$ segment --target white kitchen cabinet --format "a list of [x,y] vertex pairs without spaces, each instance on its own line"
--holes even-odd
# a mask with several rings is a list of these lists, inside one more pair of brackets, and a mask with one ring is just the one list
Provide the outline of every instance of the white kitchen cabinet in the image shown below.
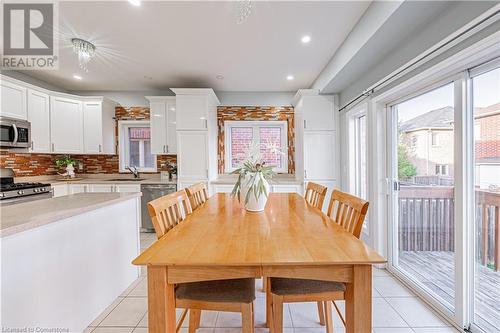
[[106,193],[110,192],[114,192],[115,185],[113,184],[88,184],[87,187],[88,192],[98,193],[101,192]]
[[234,184],[213,184],[211,185],[213,193],[231,193],[234,187]]
[[278,193],[296,193],[300,195],[303,195],[302,185],[298,184],[273,184],[271,187],[271,192]]
[[186,180],[208,180],[209,176],[208,135],[207,131],[177,131],[178,156],[177,159],[178,165],[179,179],[183,181]]
[[92,101],[87,101],[83,102],[83,123],[84,153],[93,154],[115,154],[115,130],[114,111],[115,105],[109,101],[102,99]]
[[304,179],[314,180],[315,179],[319,179],[328,180],[336,178],[336,163],[337,163],[335,151],[336,131],[308,131],[304,133]]
[[53,196],[54,198],[68,195],[69,193],[69,189],[68,184],[64,183],[62,184],[56,184],[52,185],[53,192]]
[[32,89],[27,89],[27,114],[28,120],[31,124],[31,146],[30,151],[36,153],[51,153],[50,134],[50,98],[48,94]]
[[74,154],[83,153],[83,120],[82,103],[80,100],[63,97],[51,96],[50,101],[50,115],[51,137],[51,144],[52,152],[59,153],[72,153]]
[[312,89],[303,89],[298,91],[297,95],[294,97],[295,105],[294,113],[302,115],[303,128],[306,130],[336,130],[336,118],[334,106],[334,98],[330,95],[319,95],[319,91]]
[[27,107],[26,103],[27,97],[27,91],[26,87],[17,84],[13,82],[5,76],[0,76],[1,104],[0,112],[1,116],[14,118],[18,119],[27,120]]
[[145,96],[150,102],[150,117],[151,139],[151,149],[154,154],[176,154],[176,101],[174,96]]
[[69,189],[69,194],[83,193],[88,192],[88,185],[86,184],[70,184],[68,185]]
[[117,184],[119,185],[115,185],[114,191],[117,192],[122,193],[141,192],[141,187],[140,185],[126,184]]
[[209,126],[209,118],[211,113],[216,113],[216,108],[220,103],[217,97],[212,89],[200,89],[178,88],[173,88],[172,90],[176,95],[176,116],[177,130],[208,130]]

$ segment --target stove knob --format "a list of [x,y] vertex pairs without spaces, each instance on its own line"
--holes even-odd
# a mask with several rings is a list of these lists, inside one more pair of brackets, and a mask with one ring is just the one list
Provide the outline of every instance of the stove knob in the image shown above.
[[20,195],[24,194],[24,191],[20,190],[16,193],[18,193]]
[[40,189],[35,188],[34,191],[35,193],[40,191],[38,190]]
[[5,193],[0,193],[0,197],[2,198],[5,197]]
[[42,192],[46,190],[45,188],[41,188],[40,191],[42,191]]

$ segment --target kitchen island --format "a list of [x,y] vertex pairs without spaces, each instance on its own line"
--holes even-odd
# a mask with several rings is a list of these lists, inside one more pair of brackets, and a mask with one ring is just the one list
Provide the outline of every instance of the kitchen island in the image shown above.
[[81,332],[117,297],[140,275],[140,271],[130,263],[139,254],[140,202],[141,193],[81,193],[56,198],[27,202],[1,208],[0,242],[1,248],[1,327],[12,329],[25,328],[32,329],[56,329],[69,332]]

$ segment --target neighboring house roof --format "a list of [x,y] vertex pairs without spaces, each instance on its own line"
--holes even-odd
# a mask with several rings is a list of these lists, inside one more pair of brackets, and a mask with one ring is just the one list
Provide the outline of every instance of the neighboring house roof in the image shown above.
[[474,113],[475,118],[481,118],[491,116],[500,113],[500,103],[496,103],[486,107],[479,107],[475,108]]
[[454,109],[450,106],[430,111],[407,121],[403,122],[400,126],[400,131],[405,132],[409,132],[422,129],[427,129],[431,128],[436,129],[453,129]]

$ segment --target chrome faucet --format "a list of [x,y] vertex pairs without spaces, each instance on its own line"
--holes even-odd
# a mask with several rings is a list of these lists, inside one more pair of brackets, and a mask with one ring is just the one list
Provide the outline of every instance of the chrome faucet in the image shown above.
[[134,178],[139,178],[139,173],[138,169],[134,166],[127,166],[126,169],[128,169],[134,176]]

